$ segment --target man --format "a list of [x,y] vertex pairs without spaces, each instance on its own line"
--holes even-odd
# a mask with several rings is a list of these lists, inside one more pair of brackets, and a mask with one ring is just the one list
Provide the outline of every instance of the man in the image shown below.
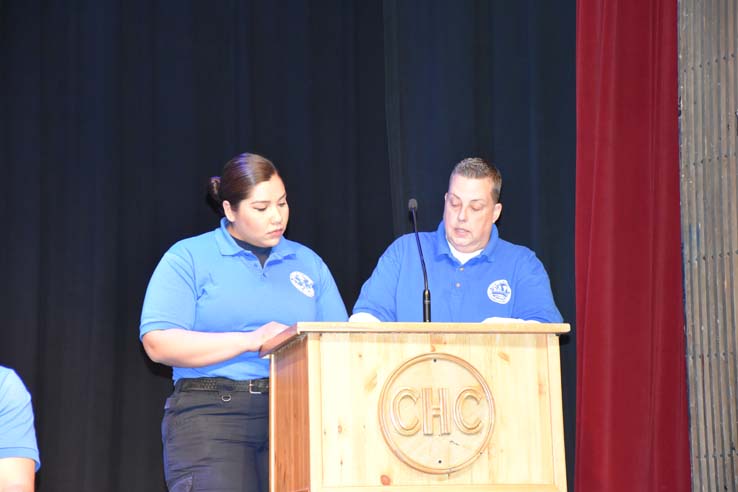
[[[431,320],[442,322],[476,322],[506,320],[526,320],[542,322],[561,322],[562,318],[554,302],[547,274],[542,264],[531,250],[500,239],[495,224],[503,209],[499,200],[502,178],[496,167],[479,158],[468,158],[457,164],[451,174],[445,199],[444,216],[436,232],[421,232],[420,239],[426,263],[432,304]],[[350,321],[422,321],[423,276],[414,234],[407,234],[394,241],[382,256],[370,278],[364,283]]]
[[35,473],[40,466],[39,454],[34,429],[34,418],[30,395],[18,375],[11,369],[0,366],[0,492],[30,492],[34,490]]

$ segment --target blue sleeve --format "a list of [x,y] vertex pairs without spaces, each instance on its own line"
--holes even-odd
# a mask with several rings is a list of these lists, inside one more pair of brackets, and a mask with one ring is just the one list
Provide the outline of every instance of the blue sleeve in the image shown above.
[[34,460],[36,470],[40,469],[40,462],[34,426],[34,416],[30,395],[21,380],[14,371],[8,369],[0,372],[0,458],[26,458]]
[[346,321],[348,317],[346,309],[334,279],[327,265],[321,260],[319,265],[320,273],[320,290],[319,297],[317,301],[318,309],[317,321]]
[[362,312],[369,313],[381,321],[388,322],[397,321],[396,296],[401,268],[401,245],[398,239],[390,245],[380,258],[371,276],[364,284],[353,309],[353,314]]
[[185,250],[180,251],[173,248],[164,255],[153,273],[146,292],[142,310],[140,329],[140,337],[152,330],[175,328],[192,329],[194,324],[196,309],[196,291],[194,269],[192,259]]
[[511,317],[526,320],[533,320],[548,323],[562,323],[562,317],[555,304],[548,275],[542,263],[531,250],[528,256],[521,262],[516,280],[515,297],[512,315]]

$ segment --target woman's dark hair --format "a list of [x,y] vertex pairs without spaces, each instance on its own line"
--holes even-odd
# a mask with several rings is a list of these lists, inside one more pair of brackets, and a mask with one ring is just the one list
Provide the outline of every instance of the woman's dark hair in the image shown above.
[[224,216],[223,201],[228,201],[233,209],[237,208],[240,202],[248,197],[255,186],[262,182],[267,181],[273,176],[279,174],[273,163],[264,157],[254,154],[244,153],[233,158],[226,163],[222,172],[222,176],[212,176],[208,182],[206,200],[210,207],[220,216]]

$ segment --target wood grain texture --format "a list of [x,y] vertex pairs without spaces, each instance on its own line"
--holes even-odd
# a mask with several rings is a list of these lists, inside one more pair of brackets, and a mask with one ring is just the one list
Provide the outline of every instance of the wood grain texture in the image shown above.
[[[497,326],[495,332],[484,331],[488,325],[463,328],[451,333],[444,332],[442,327],[425,325],[426,333],[414,332],[340,330],[333,327],[297,327],[273,354],[273,422],[277,438],[273,439],[273,492],[305,490],[316,491],[380,490],[414,492],[431,488],[458,491],[565,491],[566,487],[558,340],[551,327],[531,333],[517,332],[516,328]],[[491,437],[477,458],[463,468],[448,474],[428,474],[407,465],[388,445],[381,428],[379,401],[385,383],[405,362],[425,354],[445,354],[465,361],[484,378],[494,400],[494,426]],[[443,457],[443,445],[465,445],[464,439],[475,437],[458,433],[443,437],[436,418],[431,427],[433,435],[412,435],[404,443],[409,451],[433,449]],[[447,388],[453,397],[458,393],[453,376],[444,378],[444,372],[416,368],[414,385],[433,389],[432,394],[439,394],[438,388]],[[419,411],[413,407],[405,412]]]

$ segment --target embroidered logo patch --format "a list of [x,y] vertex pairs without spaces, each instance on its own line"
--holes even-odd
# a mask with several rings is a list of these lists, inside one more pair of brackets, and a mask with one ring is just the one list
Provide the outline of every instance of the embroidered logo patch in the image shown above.
[[299,271],[295,271],[290,274],[290,280],[294,287],[305,295],[311,298],[315,295],[314,287],[314,283],[312,279],[305,274]]
[[487,292],[488,297],[492,301],[501,304],[506,304],[510,301],[512,293],[509,283],[504,279],[493,281],[488,287]]

